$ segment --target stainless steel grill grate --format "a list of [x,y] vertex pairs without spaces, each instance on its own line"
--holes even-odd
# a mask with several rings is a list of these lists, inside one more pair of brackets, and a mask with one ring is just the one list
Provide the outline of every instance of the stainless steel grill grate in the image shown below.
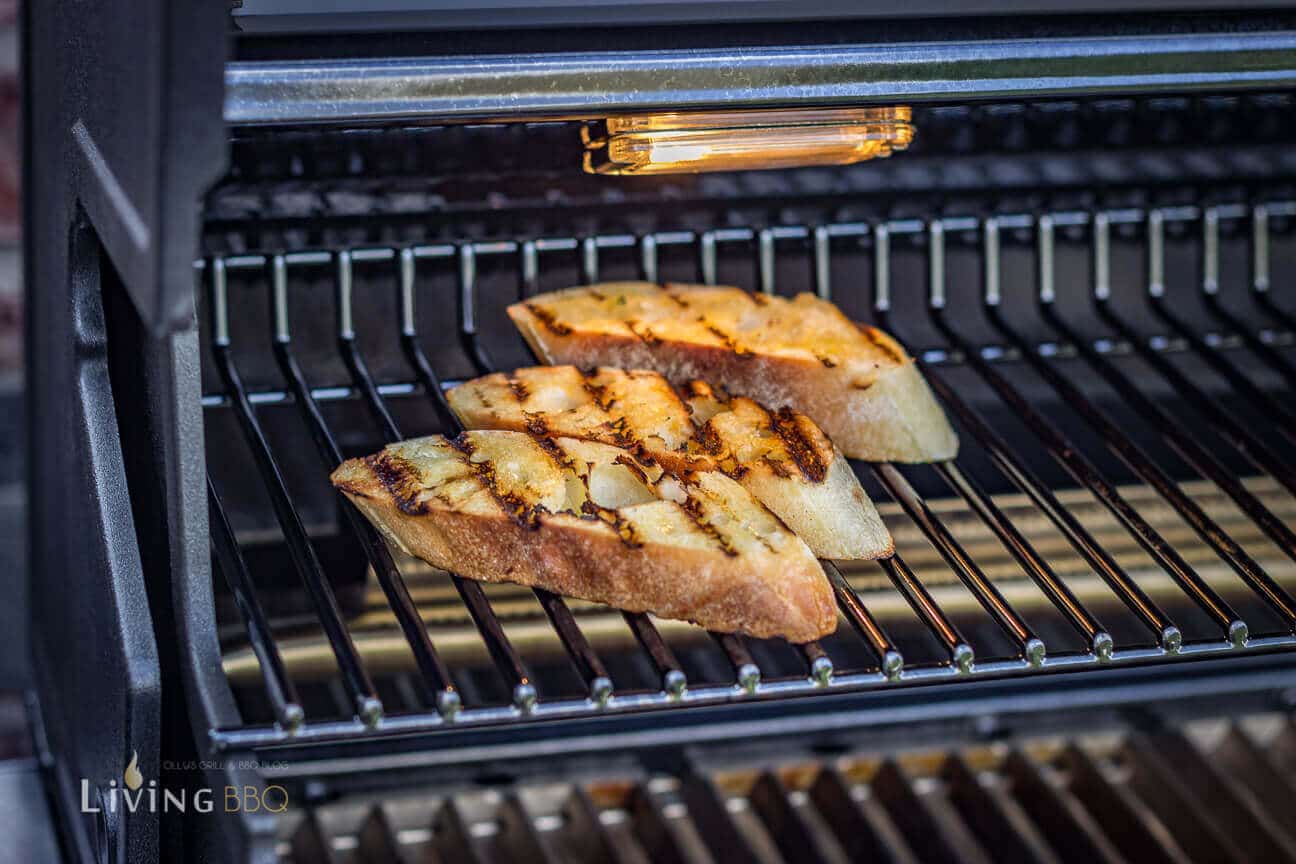
[[[1296,646],[1296,607],[1289,576],[1275,577],[1271,561],[1296,562],[1296,533],[1265,499],[1119,368],[1113,358],[1132,353],[1148,363],[1166,389],[1183,400],[1245,460],[1295,495],[1296,479],[1287,455],[1221,406],[1165,356],[1170,340],[1138,334],[1112,302],[1112,231],[1132,228],[1142,233],[1150,307],[1177,340],[1290,442],[1296,441],[1296,420],[1286,406],[1240,371],[1218,332],[1204,334],[1179,319],[1166,288],[1166,228],[1199,233],[1203,252],[1201,288],[1215,322],[1291,386],[1293,366],[1278,350],[1291,317],[1271,301],[1270,220],[1296,215],[1296,203],[1269,203],[972,217],[479,242],[214,257],[196,264],[210,301],[210,345],[222,389],[203,398],[209,412],[232,411],[271,501],[291,559],[336,663],[346,707],[342,719],[311,717],[299,699],[218,493],[220,467],[213,465],[209,488],[215,558],[237,604],[276,722],[213,731],[217,746],[231,748],[585,716],[882,688],[931,681],[1159,661],[1181,656],[1263,651]],[[495,369],[479,325],[478,267],[486,259],[513,264],[521,297],[537,291],[542,265],[553,254],[578,254],[583,279],[595,282],[606,250],[633,250],[644,278],[658,279],[661,250],[677,246],[695,252],[700,279],[716,282],[720,250],[735,244],[751,248],[760,290],[773,292],[780,277],[779,250],[792,242],[808,248],[815,292],[833,298],[833,245],[847,238],[866,243],[873,260],[871,313],[886,328],[893,308],[892,245],[905,235],[921,243],[927,271],[926,316],[946,344],[920,353],[934,389],[963,430],[963,443],[1025,495],[1138,622],[1146,637],[1118,641],[1103,621],[1108,612],[1083,602],[1024,531],[958,462],[902,471],[892,464],[870,466],[877,479],[1012,646],[1011,656],[979,658],[955,619],[900,554],[879,563],[887,579],[945,653],[941,663],[911,663],[841,571],[826,561],[843,616],[871,655],[871,665],[843,664],[820,644],[801,647],[804,675],[778,678],[766,673],[747,638],[714,636],[733,673],[729,683],[692,685],[670,644],[648,616],[627,614],[624,620],[654,668],[658,687],[647,692],[623,692],[564,599],[538,590],[535,595],[585,689],[580,697],[551,698],[540,688],[478,582],[451,578],[509,695],[508,705],[465,704],[393,556],[370,526],[343,502],[344,525],[358,540],[413,656],[433,710],[387,713],[315,545],[283,478],[279,458],[258,417],[264,406],[292,402],[312,435],[322,472],[343,458],[326,409],[342,399],[361,403],[377,431],[368,449],[402,437],[391,399],[430,399],[445,429],[455,427],[414,315],[422,266],[453,261],[458,279],[456,316],[461,347],[478,373]],[[1206,577],[1101,468],[1003,372],[1002,358],[1021,359],[1055,396],[1080,415],[1114,454],[1193,530],[1204,546],[1237,577],[1248,602],[1258,599],[1280,626],[1255,631],[1237,610],[1237,593]],[[1027,427],[1036,444],[1094,497],[1173,585],[1172,602],[1151,597],[1092,528],[1072,511],[945,372],[965,368]],[[1081,640],[1081,650],[1054,650],[1008,599],[952,530],[941,508],[919,494],[910,476],[929,471],[978,518]],[[1212,482],[1278,550],[1261,564],[1171,473],[1160,453],[1151,454],[1056,365],[1061,355],[1079,356],[1197,475]],[[335,348],[350,377],[346,386],[311,387],[298,360],[287,300],[290,274],[330,271],[336,314]],[[228,281],[236,273],[263,273],[270,283],[273,356],[287,389],[248,388],[239,374],[233,351]],[[409,377],[379,383],[361,351],[353,312],[355,267],[393,267],[398,293],[396,328]],[[1093,308],[1120,341],[1084,338],[1060,315],[1054,263],[1061,242],[1090,249]],[[1004,315],[1003,233],[1026,234],[1036,270],[1035,300],[1051,332],[1046,342],[1018,331]],[[1249,232],[1250,292],[1277,327],[1245,325],[1219,304],[1221,226]],[[992,346],[964,335],[961,316],[950,312],[949,284],[969,281],[947,271],[947,242],[972,239],[980,265],[981,307],[1000,341]],[[1173,610],[1186,602],[1206,617],[1209,635],[1188,640]]]

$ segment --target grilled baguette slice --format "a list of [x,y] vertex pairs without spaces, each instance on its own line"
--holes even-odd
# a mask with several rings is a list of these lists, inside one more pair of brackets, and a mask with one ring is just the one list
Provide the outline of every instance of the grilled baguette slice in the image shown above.
[[855,324],[831,303],[805,293],[791,299],[750,293],[731,287],[623,282],[576,288],[540,295],[508,308],[510,316],[535,353],[545,362],[588,368],[603,365],[656,370],[674,382],[698,379],[719,383],[732,393],[750,397],[771,409],[793,406],[809,415],[847,456],[872,461],[927,462],[954,458],[958,439],[913,361],[893,338],[874,328]]
[[844,456],[808,417],[787,407],[771,413],[752,400],[728,395],[700,381],[687,382],[677,391],[660,373],[644,370],[627,371],[606,366],[587,372],[570,366],[520,368],[510,375],[496,373],[466,382],[447,392],[449,404],[466,428],[511,430],[586,439],[627,448],[674,473],[719,470],[737,481],[805,541],[817,557],[843,559],[873,559],[892,554],[893,542],[875,507],[862,488]]
[[833,594],[823,571],[807,546],[739,485],[719,472],[690,472],[676,477],[620,448],[568,438],[544,439],[510,431],[471,431],[452,439],[436,435],[390,445],[377,454],[344,462],[332,475],[332,481],[397,547],[436,566],[479,580],[514,582],[625,609],[692,621],[708,629],[804,642],[832,633],[837,623]]

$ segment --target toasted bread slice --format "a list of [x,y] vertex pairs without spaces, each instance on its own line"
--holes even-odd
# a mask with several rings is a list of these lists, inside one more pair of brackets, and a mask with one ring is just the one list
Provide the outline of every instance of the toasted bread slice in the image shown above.
[[726,287],[625,282],[570,289],[541,295],[508,307],[509,314],[535,353],[546,363],[590,368],[601,365],[656,370],[675,382],[697,379],[711,381],[773,409],[792,406],[808,414],[847,456],[872,461],[929,462],[954,458],[959,440],[911,358],[890,336],[874,328],[854,324],[833,304],[805,293],[790,300]]
[[520,583],[629,610],[692,621],[708,629],[807,642],[833,632],[837,622],[832,590],[822,569],[806,545],[738,484],[717,471],[671,474],[616,447],[568,438],[540,438],[509,431],[472,431],[451,440],[439,435],[392,444],[373,456],[345,461],[332,475],[332,481],[397,547],[436,566],[482,581]]
[[808,417],[787,407],[772,413],[750,399],[730,396],[698,380],[681,385],[678,392],[660,373],[603,367],[587,372],[569,366],[520,368],[510,375],[498,373],[471,380],[450,390],[446,397],[459,419],[468,429],[500,429],[587,439],[631,449],[642,459],[651,459],[672,473],[718,469],[741,484],[794,531],[819,558],[872,559],[892,554],[893,542],[872,501],[866,496],[847,460]]

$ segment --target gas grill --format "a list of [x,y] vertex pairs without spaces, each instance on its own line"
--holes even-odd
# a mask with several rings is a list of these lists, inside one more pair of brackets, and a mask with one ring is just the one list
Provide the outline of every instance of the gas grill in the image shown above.
[[[74,16],[28,11],[28,45],[64,45],[102,25],[101,57],[33,54],[32,87],[43,96],[29,121],[30,212],[33,558],[40,738],[69,856],[86,860],[414,861],[1284,860],[1296,857],[1285,805],[1296,786],[1291,708],[1296,704],[1296,299],[1282,275],[1296,266],[1296,19],[1286,10],[1184,15],[1129,2],[1119,22],[1026,9],[1014,20],[929,17],[882,22],[873,10],[815,10],[695,9],[703,24],[637,21],[638,6],[610,13],[602,42],[567,28],[557,4],[485,26],[462,11],[389,10],[399,32],[375,35],[357,18],[247,0],[237,8],[150,9],[142,48],[107,8]],[[806,646],[721,633],[517,586],[474,582],[402,556],[327,484],[336,464],[403,438],[458,430],[443,391],[464,379],[533,362],[503,311],[510,302],[571,285],[631,279],[735,285],[776,295],[811,291],[905,343],[961,435],[960,457],[932,465],[856,464],[897,542],[894,556],[875,562],[823,562],[841,611],[838,632]],[[581,171],[591,121],[637,113],[912,104],[913,143],[889,158],[855,165],[644,177],[598,177]],[[162,790],[276,789],[259,809],[112,812],[104,803],[129,761]]]

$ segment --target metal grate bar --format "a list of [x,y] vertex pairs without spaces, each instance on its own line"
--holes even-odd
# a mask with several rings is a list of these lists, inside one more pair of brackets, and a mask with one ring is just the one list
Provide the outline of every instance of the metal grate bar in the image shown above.
[[571,658],[581,678],[586,684],[589,697],[596,705],[605,705],[613,693],[613,683],[601,660],[591,646],[562,598],[542,588],[534,588],[534,593]]
[[721,633],[711,633],[712,638],[725,653],[734,672],[738,687],[749,693],[755,693],[760,684],[761,670],[752,657],[745,638],[737,634]]
[[[1174,627],[1170,620],[1067,509],[1062,506],[1047,486],[1028,469],[997,434],[937,375],[928,374],[927,379],[939,397],[957,416],[963,428],[971,432],[1005,476],[1042,511],[1067,539],[1070,544],[1128,607],[1160,638]],[[1081,604],[1076,603],[1075,609],[1082,627],[1095,629],[1093,640],[1095,655],[1102,660],[1110,657],[1110,640],[1101,639],[1100,625]]]
[[[1222,490],[1289,556],[1296,560],[1296,535],[1242,485],[1237,476],[1183,431],[1181,426],[1153,403],[1122,373],[1107,360],[1094,352],[1057,314],[1053,301],[1041,297],[1040,309],[1045,321],[1075,346],[1078,352],[1138,414],[1150,423],[1187,463]],[[1111,446],[1155,487],[1213,549],[1288,622],[1288,627],[1296,627],[1296,601],[1268,575],[1215,521],[1211,519],[1123,435],[1119,434],[1114,424],[1062,378],[1060,391],[1069,403],[1101,429]],[[1040,225],[1040,243],[1052,243],[1051,225],[1043,220]],[[1035,351],[1026,354],[1034,367],[1042,363]],[[1130,458],[1143,460],[1140,468],[1129,462]],[[1050,369],[1050,381],[1060,375]]]
[[809,678],[816,683],[822,685],[828,684],[834,672],[834,666],[832,660],[817,641],[797,646],[806,666]]
[[449,405],[440,382],[423,349],[416,330],[414,312],[414,296],[416,260],[413,250],[404,248],[399,255],[398,283],[402,349],[420,384],[434,404],[441,429],[454,430],[459,428],[459,422]]
[[1274,205],[1259,204],[1252,208],[1252,254],[1251,258],[1252,272],[1251,286],[1253,299],[1269,315],[1289,330],[1296,330],[1296,317],[1278,307],[1272,297],[1270,273],[1270,265],[1269,212]]
[[[1051,455],[1068,470],[1072,477],[1092,492],[1099,500],[1126,528],[1139,543],[1188,594],[1232,636],[1244,632],[1232,629],[1236,619],[1222,602],[1211,596],[1194,590],[1201,581],[1182,558],[1097,469],[1058,429],[1035,410],[1026,399],[1001,376],[978,358],[969,355],[969,363],[998,393],[1044,443]],[[1161,632],[1161,646],[1171,651],[1177,650],[1182,640],[1180,630],[1168,624]],[[950,329],[944,328],[946,333],[957,346],[961,338]],[[961,349],[970,347],[962,342]]]
[[[931,376],[930,380],[938,393],[987,449],[1000,469],[1045,511],[1073,545],[1118,594],[1156,633],[1161,647],[1176,652],[1183,641],[1180,631],[1121,569],[1111,557],[1037,479],[1020,462],[1001,439],[939,377]],[[944,295],[943,224],[937,221],[930,224],[930,265],[931,293],[928,308],[934,323],[950,342],[966,356],[967,361],[1011,406],[1016,407],[1039,437],[1052,444],[1050,452],[1078,458],[1073,447],[1030,406],[965,340],[949,327],[943,316]],[[885,327],[889,319],[890,303],[890,229],[883,225],[875,227],[874,314]],[[1096,476],[1096,470],[1089,465],[1084,477]],[[1102,660],[1108,655],[1097,649],[1095,656]],[[1108,486],[1111,495],[1117,494]]]
[[[1000,312],[996,273],[994,283],[987,281],[984,310],[990,322],[1067,404],[1103,435],[1106,445],[1136,473],[1152,486],[1242,578],[1254,587],[1269,583],[1276,592],[1280,590],[1248,555],[1193,502],[1179,490],[1176,484],[1152,461],[1150,457],[1076,387],[1044,359],[1035,347],[1009,326]],[[1181,585],[1208,614],[1226,628],[1230,640],[1237,644],[1245,643],[1247,636],[1246,627],[1224,600],[1191,568],[1172,551],[1166,558],[1174,568]],[[1040,259],[1051,261],[1052,249],[1051,225],[1040,233]],[[987,230],[985,236],[987,244],[997,243],[997,235]],[[1055,325],[1059,323],[1054,315],[1048,320]],[[1047,300],[1043,305],[1047,313],[1050,304]]]
[[459,309],[459,331],[464,350],[479,374],[484,374],[495,368],[481,342],[477,326],[476,268],[476,251],[473,244],[467,243],[459,247],[458,255],[459,291],[458,297]]
[[1018,644],[1024,658],[1033,666],[1042,665],[1047,647],[1031,630],[986,577],[944,524],[899,471],[888,462],[871,466],[875,474],[906,513],[920,528],[955,573],[982,606],[1008,636]]
[[1199,387],[1156,350],[1113,310],[1109,299],[1110,289],[1101,279],[1108,266],[1110,243],[1110,224],[1105,214],[1095,215],[1093,227],[1094,261],[1095,273],[1093,303],[1099,317],[1136,351],[1142,360],[1155,370],[1192,404],[1222,436],[1258,467],[1268,473],[1291,493],[1296,496],[1296,471],[1281,457],[1249,431],[1242,423],[1222,408]]
[[[449,672],[433,646],[424,623],[384,540],[344,496],[337,494],[337,500],[352,532],[362,546],[407,641],[426,684],[434,696],[435,705],[442,716],[451,717],[461,708],[461,698],[454,686]],[[291,350],[292,339],[288,310],[286,261],[281,254],[271,258],[273,347],[276,359],[327,469],[331,471],[342,461],[342,453],[313,397],[300,366]],[[361,357],[354,349],[354,332],[351,324],[350,257],[339,254],[338,262],[339,348],[350,348],[347,366],[370,404],[381,409],[381,415],[394,431],[394,422],[383,406]]]
[[936,603],[899,554],[895,554],[878,562],[912,609],[949,652],[953,668],[962,673],[971,673],[975,655],[971,646]]
[[1027,574],[1081,634],[1097,657],[1109,657],[1113,646],[1112,638],[1057,576],[1042,557],[984,491],[953,462],[949,461],[934,466],[950,488],[964,499],[987,527],[991,530]]
[[513,705],[524,712],[529,711],[535,706],[538,696],[529,672],[508,638],[490,605],[480,584],[473,580],[453,576],[452,581],[483,639],[497,669],[510,685]]
[[878,660],[881,671],[889,680],[898,678],[904,665],[903,657],[890,638],[877,622],[833,562],[823,559],[821,563],[832,585],[839,607],[846,618],[869,645]]
[[[1225,629],[1231,639],[1245,636],[1245,626],[1209,588],[1173,548],[1051,422],[1047,420],[950,325],[944,314],[944,253],[943,230],[937,221],[930,224],[931,283],[928,310],[930,318],[942,334],[965,355],[970,366],[1013,409],[1044,444],[1052,456],[1080,483],[1090,490],[1185,592]],[[1182,641],[1182,634],[1176,629],[1162,631],[1162,646],[1171,651],[1177,650]]]
[[304,721],[304,713],[294,685],[288,675],[277,645],[266,619],[232,529],[210,478],[207,487],[209,518],[212,528],[211,547],[243,621],[249,642],[257,658],[269,701],[277,721],[285,730],[294,731]]
[[314,605],[357,714],[368,725],[376,725],[382,717],[382,704],[346,627],[334,594],[298,514],[290,499],[285,482],[248,398],[246,389],[231,358],[228,325],[226,272],[222,262],[217,259],[212,262],[210,285],[215,330],[211,344],[216,365],[235,412],[241,431],[258,467],[286,541],[291,559]]
[[[1218,321],[1239,337],[1248,348],[1267,365],[1283,377],[1288,386],[1296,388],[1296,368],[1284,358],[1271,346],[1264,342],[1235,316],[1222,306],[1219,287],[1219,230],[1220,214],[1218,208],[1211,207],[1204,210],[1202,220],[1203,243],[1202,266],[1202,297],[1207,311]],[[1258,268],[1253,260],[1253,273]],[[1257,227],[1253,220],[1252,230],[1256,231]],[[1264,246],[1267,251],[1267,237]],[[1253,240],[1253,254],[1256,245]]]
[[1164,213],[1155,209],[1148,212],[1146,225],[1148,234],[1148,298],[1151,309],[1163,321],[1206,363],[1275,424],[1277,430],[1292,442],[1296,442],[1296,416],[1253,383],[1231,362],[1210,346],[1169,309],[1166,302],[1163,272]]
[[638,642],[648,655],[654,666],[661,682],[663,691],[677,698],[683,695],[687,687],[687,679],[679,662],[649,618],[643,613],[622,612],[623,617]]

